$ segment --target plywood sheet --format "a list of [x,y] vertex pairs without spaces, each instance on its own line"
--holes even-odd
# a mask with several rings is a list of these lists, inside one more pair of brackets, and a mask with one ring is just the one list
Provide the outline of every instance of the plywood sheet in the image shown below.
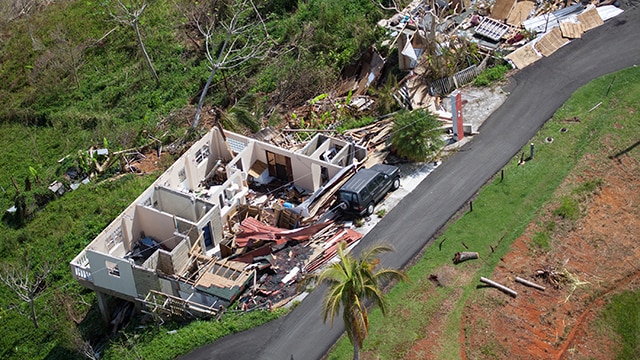
[[581,14],[577,16],[578,21],[582,24],[584,32],[604,24],[602,19],[595,8],[593,9],[586,11]]
[[563,37],[566,38],[571,39],[580,38],[583,32],[584,32],[582,24],[578,23],[566,22],[561,22],[560,25],[560,29]]
[[529,65],[543,57],[536,52],[531,44],[526,45],[521,47],[515,51],[511,53],[506,56],[507,59],[512,61],[517,68],[521,69]]
[[514,7],[516,0],[496,0],[496,1],[491,11],[490,17],[497,20],[501,22],[508,18],[511,11]]
[[560,28],[556,27],[546,34],[534,45],[536,50],[537,50],[543,55],[548,57],[564,45],[570,41],[562,37],[562,34]]
[[249,173],[247,174],[256,179],[260,177],[260,175],[268,168],[267,164],[259,160],[256,160],[248,172]]
[[507,24],[519,27],[523,21],[527,19],[535,5],[535,3],[530,1],[522,1],[516,3],[514,9],[510,13],[507,19]]

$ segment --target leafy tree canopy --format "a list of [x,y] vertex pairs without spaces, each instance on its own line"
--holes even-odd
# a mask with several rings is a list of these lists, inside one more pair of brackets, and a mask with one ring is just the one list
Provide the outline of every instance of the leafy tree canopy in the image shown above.
[[429,161],[435,159],[445,143],[442,137],[441,123],[434,114],[424,110],[409,111],[403,110],[398,113],[394,118],[394,123],[392,139],[392,145],[398,154],[412,161]]

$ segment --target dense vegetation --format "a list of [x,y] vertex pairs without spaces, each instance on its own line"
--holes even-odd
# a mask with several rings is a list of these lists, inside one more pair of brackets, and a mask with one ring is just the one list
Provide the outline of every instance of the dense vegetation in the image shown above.
[[[129,175],[111,180],[113,172],[91,179],[90,183],[58,198],[46,188],[72,167],[82,170],[84,152],[92,146],[109,148],[111,152],[145,144],[156,138],[167,144],[185,136],[195,113],[194,109],[210,71],[205,38],[198,29],[199,24],[212,24],[211,43],[221,44],[224,27],[240,1],[218,0],[204,2],[156,0],[143,5],[142,1],[13,0],[0,4],[0,147],[0,207],[4,215],[0,228],[0,267],[33,272],[47,264],[53,265],[45,286],[36,288],[34,303],[39,325],[36,329],[29,313],[29,306],[7,287],[0,286],[0,316],[3,326],[0,342],[0,357],[22,359],[81,357],[88,345],[106,347],[105,353],[117,358],[129,349],[132,342],[123,332],[106,342],[109,331],[100,321],[93,293],[82,288],[72,280],[68,263],[83,248],[153,180],[154,176]],[[391,15],[369,0],[312,0],[295,2],[255,0],[268,34],[268,50],[262,57],[250,60],[239,67],[217,71],[205,100],[205,111],[214,107],[228,127],[278,124],[286,110],[332,88],[344,67],[351,64],[381,36],[376,20]],[[145,60],[131,15],[137,13],[137,28],[150,61]],[[142,330],[133,337],[146,339],[164,332]],[[247,322],[253,324],[269,320],[272,315],[258,315]],[[233,325],[224,331],[243,329],[247,325]],[[4,212],[16,204],[18,211],[12,215]],[[211,46],[208,50],[215,54],[221,47]],[[156,82],[149,63],[159,77]]]
[[443,145],[441,123],[438,121],[437,116],[426,111],[421,110],[410,112],[405,110],[397,113],[395,117],[392,139],[393,146],[399,155],[407,158],[412,161],[422,162],[431,161],[436,158]]

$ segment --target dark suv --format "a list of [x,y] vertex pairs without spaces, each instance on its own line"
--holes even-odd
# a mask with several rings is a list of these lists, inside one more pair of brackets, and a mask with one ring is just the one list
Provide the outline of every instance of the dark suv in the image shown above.
[[372,214],[376,203],[383,199],[390,190],[396,190],[400,185],[400,171],[398,167],[384,164],[377,164],[368,169],[362,169],[357,172],[339,189],[338,196],[340,207],[344,213],[357,215],[360,216]]

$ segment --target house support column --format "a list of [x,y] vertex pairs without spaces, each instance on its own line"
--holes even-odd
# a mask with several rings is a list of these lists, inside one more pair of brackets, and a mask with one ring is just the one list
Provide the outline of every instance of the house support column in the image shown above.
[[99,309],[102,316],[102,318],[105,323],[105,324],[109,324],[111,320],[111,315],[108,307],[107,296],[105,293],[95,290],[96,295]]

